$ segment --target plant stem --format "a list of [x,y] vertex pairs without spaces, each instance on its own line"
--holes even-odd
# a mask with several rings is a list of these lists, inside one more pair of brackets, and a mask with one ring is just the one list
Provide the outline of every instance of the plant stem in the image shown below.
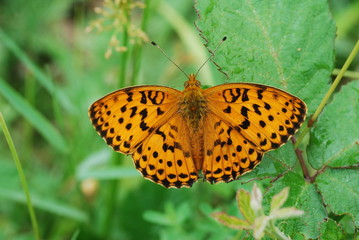
[[[107,185],[107,190],[105,199],[106,205],[105,203],[106,209],[105,207],[104,221],[102,222],[101,231],[104,238],[109,239],[109,235],[112,227],[114,214],[116,211],[116,204],[119,180],[110,180]],[[128,20],[124,27],[122,39],[122,46],[126,47],[126,51],[121,53],[120,57],[119,70],[118,87],[122,88],[126,85],[127,69],[128,62],[129,58],[129,36],[128,34],[130,22],[130,10],[127,4],[124,8],[125,13]],[[116,153],[113,153],[111,157],[111,165],[115,166],[119,165],[123,156]]]
[[127,70],[129,51],[129,38],[128,33],[130,22],[129,10],[127,6],[126,7],[126,16],[128,20],[127,24],[125,25],[124,26],[123,36],[122,41],[122,46],[124,46],[127,50],[121,53],[120,57],[119,80],[118,86],[119,88],[123,88],[125,85],[126,84]]
[[[347,70],[344,74],[343,76],[347,78],[358,79],[359,79],[359,72]],[[340,69],[335,68],[332,72],[332,75],[336,76],[340,73]]]
[[[104,220],[101,227],[102,232],[105,239],[109,239],[110,230],[111,230],[113,222],[114,215],[116,211],[116,207],[117,193],[119,180],[115,179],[113,180],[109,180],[106,187],[105,206],[106,206],[104,216]],[[111,155],[111,165],[116,166],[120,163],[122,158],[124,156],[115,152]]]
[[16,149],[9,132],[4,119],[0,111],[0,124],[3,130],[6,139],[17,169],[22,187],[26,197],[28,209],[35,237],[36,240],[41,240],[40,236],[39,229],[35,212],[32,203],[27,183],[25,175],[23,171],[22,166],[17,153]]
[[[133,63],[133,71],[131,81],[131,85],[135,85],[138,80],[138,73],[139,75],[142,59],[142,57],[143,43],[138,43],[134,46],[133,51],[133,59],[132,57]],[[148,20],[148,18],[150,10],[150,4],[151,0],[145,0],[145,8],[143,11],[141,27],[142,32],[146,32]]]
[[294,147],[297,148],[302,141],[304,137],[315,122],[325,106],[329,99],[332,95],[337,86],[341,80],[344,74],[350,65],[356,55],[358,54],[359,50],[359,39],[350,54],[339,73],[335,79],[332,85],[323,99],[319,106],[315,112],[312,116],[307,125],[305,125],[303,130],[299,136],[297,141]]

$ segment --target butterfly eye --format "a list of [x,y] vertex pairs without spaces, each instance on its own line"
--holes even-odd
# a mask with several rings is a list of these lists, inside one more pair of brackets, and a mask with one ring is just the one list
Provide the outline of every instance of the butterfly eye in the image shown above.
[[184,84],[184,86],[186,89],[189,85],[189,82],[187,80]]
[[201,83],[199,81],[195,81],[197,82],[195,83],[197,87],[201,87]]

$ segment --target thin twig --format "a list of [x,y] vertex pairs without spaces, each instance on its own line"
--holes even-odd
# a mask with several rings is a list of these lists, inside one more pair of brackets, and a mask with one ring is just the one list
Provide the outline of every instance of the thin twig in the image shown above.
[[[301,166],[302,171],[304,176],[307,181],[312,182],[312,179],[310,175],[304,159],[302,150],[301,150],[297,147],[295,147],[295,153],[299,162]],[[296,138],[293,136],[291,140],[293,144],[294,146],[296,142]]]

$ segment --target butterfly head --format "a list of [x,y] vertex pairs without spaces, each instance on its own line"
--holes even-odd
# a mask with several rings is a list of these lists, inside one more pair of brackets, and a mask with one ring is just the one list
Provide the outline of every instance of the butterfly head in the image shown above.
[[197,80],[195,74],[191,74],[188,76],[188,80],[184,83],[184,87],[187,89],[197,89],[201,87],[201,83]]

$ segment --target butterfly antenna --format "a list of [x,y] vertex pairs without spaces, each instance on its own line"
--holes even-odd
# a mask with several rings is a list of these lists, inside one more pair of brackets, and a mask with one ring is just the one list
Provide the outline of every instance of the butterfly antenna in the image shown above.
[[180,67],[172,60],[170,58],[162,49],[161,47],[154,42],[152,40],[151,44],[155,46],[163,53],[165,57],[177,67],[188,79],[189,77],[184,71],[184,70]]
[[213,58],[216,52],[219,47],[227,38],[226,36],[224,37],[223,37],[221,41],[218,44],[214,51],[212,52],[210,57],[208,57],[206,61],[202,64],[198,70],[195,75],[196,78],[198,74],[205,64],[212,58]]

